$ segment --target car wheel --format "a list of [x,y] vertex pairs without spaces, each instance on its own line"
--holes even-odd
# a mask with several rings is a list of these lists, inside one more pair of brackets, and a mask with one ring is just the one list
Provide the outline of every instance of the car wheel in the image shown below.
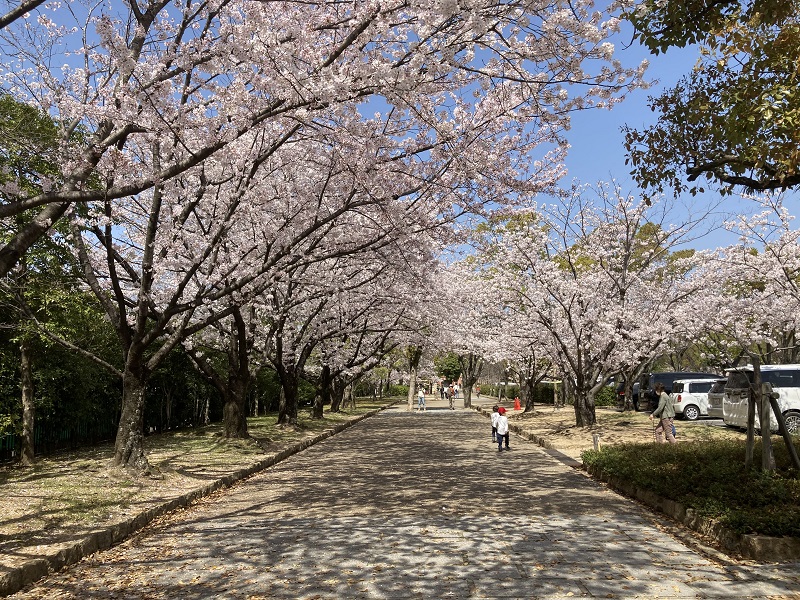
[[787,412],[784,416],[785,422],[786,427],[790,434],[796,436],[800,435],[800,412],[792,410]]
[[688,405],[684,407],[683,414],[685,419],[690,421],[694,421],[698,419],[700,415],[700,412],[697,406],[692,405]]

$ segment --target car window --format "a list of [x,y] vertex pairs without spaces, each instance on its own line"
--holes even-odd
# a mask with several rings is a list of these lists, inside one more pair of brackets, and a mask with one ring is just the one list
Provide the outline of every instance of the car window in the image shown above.
[[749,380],[747,374],[744,372],[737,371],[729,373],[728,378],[726,385],[727,388],[744,388],[749,387]]
[[714,382],[711,388],[709,393],[722,393],[727,382]]
[[693,393],[708,393],[711,389],[713,384],[712,380],[707,382],[698,382],[690,384],[690,391]]
[[675,393],[682,393],[684,389],[684,384],[679,382],[675,382],[673,385],[672,392]]
[[800,387],[800,371],[792,370],[776,370],[772,371],[762,371],[762,381],[771,383],[775,387]]

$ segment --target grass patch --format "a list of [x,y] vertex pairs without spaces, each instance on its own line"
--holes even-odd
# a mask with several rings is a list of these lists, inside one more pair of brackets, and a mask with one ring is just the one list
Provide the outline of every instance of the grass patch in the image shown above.
[[[630,482],[641,489],[648,490],[692,508],[702,515],[716,520],[737,533],[800,537],[800,474],[792,466],[786,448],[780,443],[773,444],[777,470],[772,474],[744,469],[745,445],[744,441],[722,440],[683,443],[675,445],[661,444],[622,444],[584,452],[581,457],[587,466],[599,467],[604,473]],[[761,448],[757,443],[753,464],[761,465]]]
[[10,550],[17,552],[29,545],[50,544],[73,539],[96,526],[102,526],[156,505],[255,463],[263,457],[333,426],[388,404],[359,400],[357,407],[336,413],[325,412],[323,419],[312,420],[308,409],[299,410],[297,427],[276,426],[277,413],[248,419],[249,439],[226,439],[222,437],[222,425],[218,424],[149,436],[145,440],[145,449],[154,474],[138,478],[125,470],[110,467],[115,451],[112,443],[39,457],[35,466],[28,468],[10,465],[0,468],[0,483],[3,489],[3,508],[0,512],[0,556]]

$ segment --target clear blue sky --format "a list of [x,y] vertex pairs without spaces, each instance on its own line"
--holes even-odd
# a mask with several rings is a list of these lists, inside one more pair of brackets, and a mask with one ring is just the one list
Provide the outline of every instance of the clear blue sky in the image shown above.
[[[653,124],[657,115],[647,107],[647,96],[658,96],[661,90],[673,86],[682,76],[690,71],[698,55],[696,48],[672,49],[666,54],[653,56],[637,45],[625,49],[618,42],[619,58],[627,65],[636,65],[645,57],[651,62],[647,79],[660,81],[648,90],[638,90],[611,110],[592,110],[579,112],[572,118],[572,128],[566,135],[572,147],[566,163],[569,171],[565,184],[574,178],[585,184],[593,184],[613,178],[621,184],[624,192],[636,194],[637,189],[629,175],[630,168],[625,165],[625,153],[621,128],[624,123],[638,129]],[[696,248],[714,248],[737,242],[737,237],[715,226],[712,231],[691,245]],[[751,202],[729,197],[718,211],[718,217],[708,220],[710,226],[717,225],[726,215],[722,212],[741,213],[751,213],[754,207]],[[705,206],[718,203],[720,199],[717,194],[707,193],[702,196],[681,198],[678,202],[687,205],[686,211],[700,210]],[[796,193],[786,205],[796,214],[798,205]]]

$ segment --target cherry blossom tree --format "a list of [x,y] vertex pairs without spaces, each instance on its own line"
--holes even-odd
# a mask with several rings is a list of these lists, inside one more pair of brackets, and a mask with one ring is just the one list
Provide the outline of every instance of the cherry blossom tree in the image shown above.
[[[762,212],[754,216],[736,218],[727,224],[729,228],[741,234],[741,244],[719,250],[705,275],[709,285],[703,312],[710,331],[723,333],[748,351],[755,373],[753,388],[758,392],[760,388],[760,362],[776,348],[791,356],[797,349],[793,340],[799,325],[797,319],[800,290],[798,279],[800,272],[800,232],[792,228],[793,218],[784,205],[781,196],[768,196],[753,198],[763,206]],[[780,429],[796,465],[800,465],[785,423],[778,409],[756,393],[748,407],[748,438],[746,460],[747,467],[752,463],[756,409],[761,423],[771,422],[770,409],[774,411]],[[770,436],[770,427],[762,427],[762,470],[773,470],[775,465]]]
[[691,229],[690,224],[667,228],[650,226],[651,234],[646,240],[639,239],[638,259],[634,264],[630,250],[625,248],[626,234],[629,247],[634,246],[635,234],[652,218],[658,216],[650,204],[619,194],[617,189],[602,193],[591,201],[584,190],[574,189],[562,204],[539,207],[537,211],[511,218],[486,250],[492,277],[505,311],[530,325],[526,328],[514,327],[517,332],[549,337],[544,344],[556,369],[561,368],[575,394],[576,424],[589,427],[595,423],[594,396],[610,376],[629,365],[666,350],[683,307],[700,285],[694,274],[702,255],[691,253],[668,255],[667,249],[686,237]]
[[261,2],[230,0],[175,3],[159,0],[113,7],[72,1],[66,11],[57,3],[23,3],[29,14],[13,10],[3,18],[2,89],[52,115],[60,127],[61,161],[58,177],[41,176],[39,189],[31,193],[9,184],[3,190],[0,219],[31,211],[35,214],[0,251],[0,273],[7,273],[22,253],[76,203],[113,201],[148,192],[191,170],[236,141],[259,131],[278,146],[317,114],[341,102],[379,98],[387,113],[413,114],[419,123],[435,124],[435,138],[429,139],[451,157],[464,156],[464,167],[477,178],[489,178],[500,162],[524,170],[529,161],[524,152],[505,152],[480,142],[507,140],[564,144],[557,134],[567,123],[570,110],[614,105],[630,88],[641,84],[642,67],[628,71],[612,59],[613,47],[606,39],[618,30],[618,20],[598,10],[590,0],[549,2],[383,3],[373,2]]
[[626,70],[613,60],[607,38],[617,30],[617,19],[593,10],[591,2],[434,4],[321,2],[253,2],[244,0],[175,4],[161,0],[115,8],[74,3],[56,19],[52,4],[3,29],[3,90],[52,114],[59,131],[58,175],[40,174],[33,192],[10,181],[3,186],[0,216],[9,223],[25,214],[0,254],[0,273],[7,273],[25,250],[65,214],[70,214],[73,240],[89,287],[102,303],[118,334],[125,361],[123,406],[115,463],[147,468],[140,431],[146,379],[177,343],[228,317],[276,283],[277,274],[361,248],[404,231],[406,243],[468,212],[487,215],[496,206],[554,188],[565,147],[560,135],[573,109],[611,106],[641,82],[642,69]]

